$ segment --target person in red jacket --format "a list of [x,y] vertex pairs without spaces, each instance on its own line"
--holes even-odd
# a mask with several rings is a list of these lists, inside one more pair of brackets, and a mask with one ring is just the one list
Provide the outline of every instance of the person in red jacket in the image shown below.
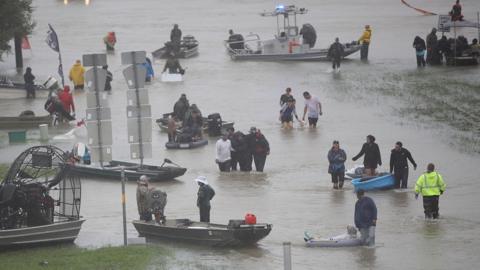
[[72,115],[75,115],[75,108],[74,104],[73,97],[70,91],[70,88],[67,84],[64,88],[64,90],[59,93],[58,96],[58,97],[62,104],[65,111]]

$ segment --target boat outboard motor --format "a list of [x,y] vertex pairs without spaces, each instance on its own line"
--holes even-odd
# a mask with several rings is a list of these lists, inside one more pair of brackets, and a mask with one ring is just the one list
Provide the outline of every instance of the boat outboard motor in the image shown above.
[[222,125],[222,121],[221,117],[219,113],[214,113],[209,115],[208,116],[208,129],[209,135],[214,136],[220,136],[221,134]]

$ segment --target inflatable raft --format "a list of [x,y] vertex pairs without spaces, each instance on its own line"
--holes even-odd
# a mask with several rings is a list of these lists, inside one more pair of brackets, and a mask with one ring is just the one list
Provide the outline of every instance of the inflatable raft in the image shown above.
[[304,239],[307,247],[347,247],[360,246],[364,244],[361,239],[357,237],[357,230],[352,226],[347,226],[347,233],[329,238],[316,238],[311,236],[305,231]]
[[195,148],[209,144],[207,139],[202,139],[197,141],[191,142],[187,142],[183,143],[177,142],[167,142],[165,145],[167,149],[190,149]]

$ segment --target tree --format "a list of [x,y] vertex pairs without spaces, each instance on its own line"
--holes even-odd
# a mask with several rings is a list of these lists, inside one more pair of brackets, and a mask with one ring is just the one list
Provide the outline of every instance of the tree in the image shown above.
[[11,47],[9,43],[15,36],[22,37],[31,33],[35,25],[32,19],[32,14],[33,10],[32,5],[32,0],[0,0],[0,60],[2,60],[2,55],[7,52],[11,52]]

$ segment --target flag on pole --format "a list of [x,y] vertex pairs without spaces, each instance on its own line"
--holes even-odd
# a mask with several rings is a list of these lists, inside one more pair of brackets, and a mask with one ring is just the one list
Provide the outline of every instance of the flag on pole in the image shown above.
[[24,36],[22,39],[22,43],[21,45],[22,49],[26,50],[29,49],[31,50],[31,46],[30,44],[27,36]]
[[48,46],[52,49],[57,52],[59,52],[59,44],[57,35],[55,31],[49,23],[49,30],[47,31],[47,35],[46,42]]

